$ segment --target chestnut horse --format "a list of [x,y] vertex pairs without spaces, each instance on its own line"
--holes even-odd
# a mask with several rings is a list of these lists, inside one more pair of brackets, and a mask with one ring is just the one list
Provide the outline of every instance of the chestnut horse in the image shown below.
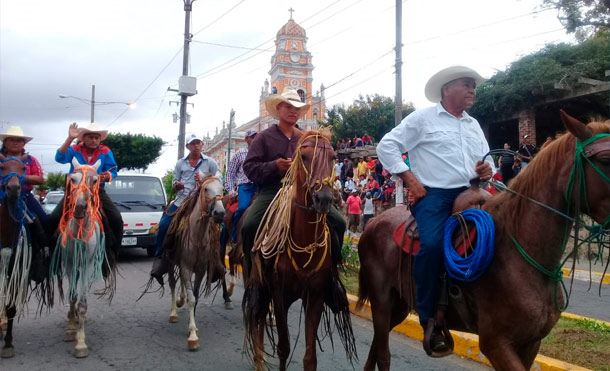
[[[466,311],[461,316],[451,305],[447,313],[447,321],[450,328],[479,334],[480,348],[497,370],[525,371],[529,370],[539,349],[541,341],[555,325],[566,302],[562,289],[561,261],[567,235],[581,212],[587,214],[608,232],[610,211],[610,121],[584,124],[561,111],[561,118],[569,133],[554,141],[511,181],[512,192],[505,191],[491,197],[485,205],[495,224],[495,254],[487,271],[477,280],[471,283],[453,282],[461,289]],[[364,370],[390,370],[390,354],[388,346],[388,332],[403,320],[414,307],[415,297],[411,257],[401,251],[392,238],[395,227],[405,220],[404,207],[397,207],[371,220],[360,238],[359,253],[361,263],[359,303],[370,300],[374,324],[374,337]],[[537,201],[553,209],[540,206],[530,200]]]
[[[179,279],[182,292],[186,291],[186,298],[189,311],[188,338],[187,342],[189,350],[197,350],[199,346],[198,329],[195,322],[195,311],[198,300],[201,294],[209,294],[215,269],[220,266],[219,246],[220,224],[224,218],[225,212],[222,202],[223,187],[219,177],[205,177],[197,188],[195,188],[179,207],[170,225],[164,243],[166,251],[170,252],[170,272],[168,279],[171,291],[171,309],[169,321],[174,324],[178,322],[176,295],[176,284]],[[204,278],[207,278],[204,287],[200,290]]]
[[[99,297],[107,294],[111,300],[116,287],[116,267],[106,251],[106,243],[101,211],[99,192],[100,183],[97,168],[102,164],[99,160],[93,165],[80,165],[77,160],[73,159],[74,172],[68,176],[66,183],[66,191],[63,207],[63,211],[59,227],[60,232],[51,263],[51,277],[58,281],[62,298],[61,282],[64,276],[68,279],[68,298],[70,305],[68,313],[68,321],[64,334],[64,341],[70,342],[75,340],[74,356],[78,358],[88,357],[88,348],[86,344],[85,325],[87,310],[87,298],[90,287],[94,282],[104,279],[105,285],[104,289],[97,293]],[[104,278],[104,271],[109,272]]]
[[[339,279],[331,255],[331,234],[326,222],[326,215],[330,210],[332,199],[333,175],[335,153],[330,143],[330,133],[326,130],[305,132],[300,138],[293,161],[283,181],[282,187],[270,205],[259,227],[253,250],[252,266],[246,285],[246,290],[242,304],[244,312],[246,331],[246,343],[248,355],[253,357],[256,371],[265,368],[264,353],[264,334],[266,326],[271,346],[277,346],[280,370],[285,370],[290,352],[290,342],[287,318],[289,307],[298,299],[302,300],[305,313],[305,335],[306,347],[303,363],[304,370],[315,370],[317,366],[316,345],[319,323],[325,310],[324,331],[329,332],[330,320],[328,309],[324,307],[325,292],[333,279]],[[341,311],[334,317],[340,337],[350,360],[355,356],[354,340],[349,312]],[[270,311],[270,305],[277,325],[277,339],[266,318]]]

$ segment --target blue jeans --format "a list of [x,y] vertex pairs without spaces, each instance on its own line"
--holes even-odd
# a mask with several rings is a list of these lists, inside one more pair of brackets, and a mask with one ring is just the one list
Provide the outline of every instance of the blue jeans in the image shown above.
[[420,323],[425,330],[428,319],[435,317],[438,297],[440,277],[444,270],[444,263],[443,242],[445,221],[450,217],[454,200],[466,188],[444,189],[425,187],[427,192],[426,196],[418,201],[411,209],[417,222],[420,239],[420,249],[414,260],[414,274],[417,295],[416,302]]
[[238,186],[238,207],[233,216],[231,228],[231,234],[233,242],[237,241],[237,225],[241,217],[245,211],[250,205],[251,201],[257,190],[257,185],[253,183],[246,183]]
[[160,256],[163,251],[163,243],[165,236],[173,218],[173,215],[169,215],[166,213],[173,213],[179,208],[173,204],[171,204],[166,211],[162,215],[160,220],[156,238],[156,243],[155,256]]

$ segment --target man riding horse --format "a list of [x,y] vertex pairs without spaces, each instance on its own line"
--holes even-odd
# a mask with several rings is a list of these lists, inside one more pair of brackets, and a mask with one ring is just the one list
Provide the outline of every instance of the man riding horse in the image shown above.
[[[484,80],[475,70],[460,66],[453,66],[444,69],[432,76],[425,86],[426,97],[437,105],[414,111],[381,140],[377,147],[377,153],[383,166],[392,173],[398,175],[407,184],[412,196],[412,212],[417,222],[421,244],[414,261],[414,275],[416,283],[417,309],[421,325],[425,331],[430,320],[433,326],[439,292],[440,277],[443,273],[443,234],[445,223],[451,214],[454,200],[469,184],[469,180],[476,177],[486,181],[493,175],[491,159],[485,162],[480,161],[490,149],[477,120],[465,112],[475,103],[475,87]],[[434,327],[431,343],[431,351],[442,353],[448,349],[439,328]],[[404,152],[409,152],[410,167],[401,159]]]
[[[307,112],[309,105],[301,101],[300,97],[294,89],[285,89],[281,95],[271,95],[265,101],[266,108],[270,115],[280,121],[277,125],[273,125],[258,134],[252,143],[243,166],[245,175],[259,186],[259,191],[243,222],[242,231],[244,258],[246,272],[250,272],[251,262],[250,253],[253,247],[257,230],[268,207],[282,186],[282,179],[290,167],[301,133],[299,129],[295,127],[297,121]],[[331,251],[334,264],[338,263],[341,258],[341,245],[346,226],[345,220],[339,211],[333,206],[327,216],[327,221],[331,231]],[[335,279],[336,287],[331,289],[336,293],[343,293],[343,295],[329,295],[336,298],[345,297],[344,291]],[[346,303],[327,303],[334,312],[341,310],[340,306],[346,306]]]

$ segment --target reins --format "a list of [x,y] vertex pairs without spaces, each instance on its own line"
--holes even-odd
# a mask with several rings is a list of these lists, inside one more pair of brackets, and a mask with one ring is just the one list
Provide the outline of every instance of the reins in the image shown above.
[[[604,150],[610,150],[610,142],[594,142],[601,138],[610,137],[610,134],[603,133],[597,134],[582,142],[576,138],[574,161],[564,196],[568,207],[565,213],[513,190],[498,181],[489,183],[500,190],[506,190],[516,195],[524,198],[574,223],[574,248],[571,254],[564,258],[556,268],[548,270],[527,253],[512,234],[509,235],[521,256],[538,271],[555,283],[555,289],[554,300],[556,308],[561,312],[565,311],[568,307],[570,294],[564,284],[562,268],[571,255],[575,255],[579,247],[586,242],[593,242],[602,243],[602,235],[607,235],[610,222],[610,215],[599,225],[588,226],[583,224],[580,218],[580,200],[583,195],[587,211],[590,214],[590,207],[587,192],[583,159],[610,185],[610,178],[599,169],[589,158]],[[560,283],[566,299],[565,305],[560,307],[558,303],[558,287]],[[561,250],[563,255],[565,251],[570,233],[570,228],[566,227],[566,231],[563,238]],[[581,226],[590,232],[589,236],[579,243],[579,231]],[[574,217],[570,217],[570,199],[576,189]],[[483,162],[488,155],[503,152],[513,152],[505,150],[494,150],[484,156]],[[573,268],[575,264],[575,259],[573,259]],[[574,276],[574,268],[571,275]],[[576,183],[578,187],[574,188]]]

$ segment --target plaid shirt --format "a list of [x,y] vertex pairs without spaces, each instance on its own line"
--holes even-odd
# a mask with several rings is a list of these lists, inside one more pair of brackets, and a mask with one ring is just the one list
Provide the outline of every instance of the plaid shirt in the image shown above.
[[232,158],[230,162],[229,167],[226,173],[226,180],[225,187],[230,194],[236,193],[236,189],[240,184],[252,183],[245,174],[243,170],[243,164],[247,156],[248,152],[248,148],[245,148],[236,152]]

